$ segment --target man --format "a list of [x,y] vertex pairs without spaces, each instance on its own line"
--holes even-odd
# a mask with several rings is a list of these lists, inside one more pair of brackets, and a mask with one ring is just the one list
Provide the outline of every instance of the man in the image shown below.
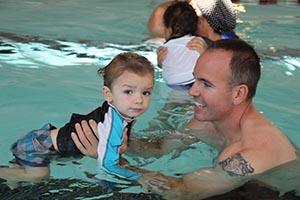
[[[214,165],[209,168],[201,168],[186,174],[179,178],[165,176],[159,173],[151,173],[145,172],[142,179],[139,180],[146,190],[155,192],[161,194],[167,199],[199,199],[229,191],[262,173],[277,166],[284,164],[296,159],[296,155],[294,147],[283,134],[254,107],[252,100],[255,94],[258,81],[260,77],[260,66],[259,59],[253,48],[246,43],[240,40],[219,40],[206,50],[202,56],[198,59],[193,73],[195,78],[195,82],[189,92],[195,101],[194,118],[189,124],[190,128],[198,130],[193,134],[196,138],[202,139],[213,144],[219,144],[215,141],[222,141],[219,146],[220,152]],[[80,134],[81,140],[86,142],[84,137]],[[84,151],[87,149],[78,147]],[[83,126],[84,130],[89,128]],[[128,147],[131,148],[130,142]],[[78,143],[78,139],[74,141]]]
[[283,134],[257,111],[252,103],[252,99],[255,94],[256,88],[260,75],[260,68],[259,59],[252,47],[240,40],[217,41],[214,46],[210,47],[198,60],[194,70],[194,75],[196,80],[189,92],[195,101],[195,113],[194,118],[189,124],[192,128],[205,130],[209,129],[212,137],[224,136],[226,143],[225,148],[223,148],[214,167],[206,169],[200,169],[185,175],[181,178],[176,178],[164,176],[159,174],[144,181],[144,184],[152,190],[162,194],[168,199],[174,198],[179,199],[186,199],[203,198],[215,194],[223,193],[232,189],[250,178],[254,175],[259,174],[277,166],[296,159],[295,149]]

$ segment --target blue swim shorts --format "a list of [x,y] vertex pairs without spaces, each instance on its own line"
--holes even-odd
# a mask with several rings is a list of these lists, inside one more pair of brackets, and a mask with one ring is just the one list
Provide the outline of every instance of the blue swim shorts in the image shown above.
[[50,124],[46,124],[40,129],[34,130],[26,134],[25,136],[18,140],[12,145],[11,150],[16,159],[16,163],[22,166],[39,167],[45,167],[49,166],[50,160],[50,154],[53,154],[54,151],[52,141],[50,134],[50,130],[54,127]]

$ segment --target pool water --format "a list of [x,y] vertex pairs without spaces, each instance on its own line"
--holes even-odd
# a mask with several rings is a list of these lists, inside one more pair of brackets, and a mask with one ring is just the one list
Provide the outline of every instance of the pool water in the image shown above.
[[[97,74],[97,69],[104,66],[118,53],[126,51],[134,51],[147,57],[156,66],[156,51],[158,41],[149,40],[146,25],[148,17],[155,6],[163,1],[147,0],[116,1],[104,0],[100,1],[60,0],[46,1],[38,0],[22,1],[14,0],[6,1],[0,0],[0,136],[1,150],[0,165],[6,165],[12,158],[10,151],[10,145],[23,134],[32,129],[37,128],[48,122],[60,127],[69,119],[71,112],[85,113],[100,105],[103,99],[101,95],[101,79]],[[299,6],[292,2],[280,2],[276,5],[263,6],[251,1],[242,3],[246,11],[239,14],[237,33],[240,37],[255,46],[262,59],[262,76],[254,103],[262,113],[283,130],[296,147],[300,148],[300,92],[300,44],[299,40],[300,30]],[[161,71],[156,67],[156,80],[153,100],[148,111],[139,118],[134,128],[135,133],[141,137],[150,137],[157,135],[169,133],[176,129],[184,127],[186,122],[192,117],[193,111],[189,96],[186,100],[184,108],[167,106],[173,102],[173,91],[167,87],[161,77]],[[210,166],[218,152],[213,148],[203,143],[197,143],[176,158],[175,151],[158,159],[153,158],[127,157],[131,163],[152,170],[157,170],[169,175],[181,174],[201,167]],[[119,181],[98,170],[96,162],[89,158],[84,158],[79,161],[65,163],[57,162],[51,165],[52,177],[57,178],[77,178],[83,180],[93,181],[85,173],[97,174],[97,178]],[[124,189],[126,191],[141,191],[137,186]]]

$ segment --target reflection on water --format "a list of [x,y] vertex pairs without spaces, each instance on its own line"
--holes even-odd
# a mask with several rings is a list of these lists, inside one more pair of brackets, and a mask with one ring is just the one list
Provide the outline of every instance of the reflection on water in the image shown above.
[[[23,186],[13,189],[10,188],[0,180],[0,199],[10,200],[35,199],[45,199],[49,200],[60,199],[104,199],[117,200],[121,199],[126,200],[162,200],[163,198],[155,194],[136,193],[128,192],[122,192],[122,191],[133,184],[117,184],[113,182],[103,180],[85,181],[78,179],[71,178],[65,179],[59,179],[51,178],[50,180],[33,184],[23,184]],[[287,164],[281,167],[276,168],[263,175],[259,176],[256,181],[251,181],[240,187],[228,193],[208,198],[207,200],[241,199],[248,200],[294,200],[299,199],[300,178],[299,167],[299,160]],[[278,192],[274,189],[278,189],[281,193]],[[267,182],[269,186],[266,185]]]
[[257,177],[257,179],[263,182],[277,190],[281,192],[281,195],[291,191],[294,191],[296,195],[300,197],[300,149],[298,149],[297,152],[297,158],[296,160],[283,165],[270,170],[267,172]]
[[38,37],[24,36],[18,36],[14,34],[0,32],[0,66],[6,63],[15,65],[17,67],[33,68],[46,67],[58,67],[76,65],[86,65],[96,63],[101,66],[105,66],[113,57],[122,52],[129,51],[141,52],[156,65],[156,58],[155,49],[157,48],[157,44],[151,42],[151,40],[140,45],[120,45],[108,43],[101,43],[95,44],[95,42],[91,43],[78,43],[54,40],[45,40]]
[[147,200],[161,199],[158,195],[152,194],[145,194],[141,193],[137,194],[131,193],[123,193],[119,191],[125,187],[129,187],[120,184],[118,185],[112,182],[101,180],[99,180],[95,183],[85,181],[78,179],[51,179],[49,180],[38,183],[32,184],[25,184],[21,187],[14,189],[10,188],[0,181],[0,199],[11,200],[36,199],[45,199],[49,200],[62,199],[113,199],[134,200],[138,199]]

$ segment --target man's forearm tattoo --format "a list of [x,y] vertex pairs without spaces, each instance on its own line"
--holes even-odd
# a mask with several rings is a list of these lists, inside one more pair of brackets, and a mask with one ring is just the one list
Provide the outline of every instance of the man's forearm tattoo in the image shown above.
[[250,164],[244,159],[240,153],[237,153],[230,157],[225,160],[221,161],[218,163],[224,171],[225,171],[231,176],[246,176],[251,174],[254,172],[254,168],[252,168]]

